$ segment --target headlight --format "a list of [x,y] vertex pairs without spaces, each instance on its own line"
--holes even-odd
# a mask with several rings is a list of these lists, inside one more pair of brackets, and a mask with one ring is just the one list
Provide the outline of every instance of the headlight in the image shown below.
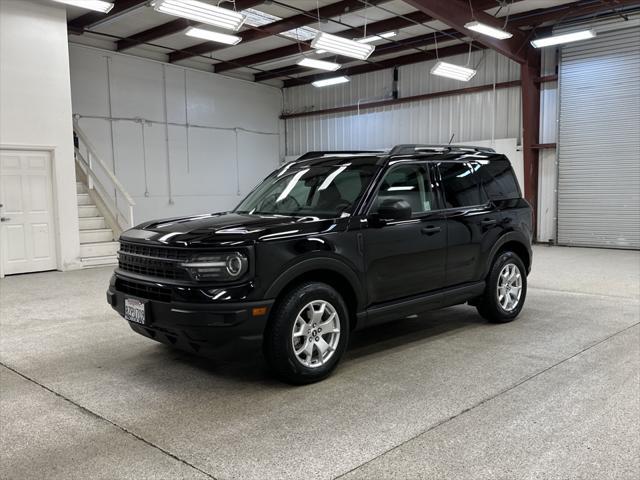
[[187,262],[180,265],[186,268],[193,279],[198,280],[225,281],[240,279],[248,270],[248,259],[243,253],[237,252],[226,253],[199,255]]

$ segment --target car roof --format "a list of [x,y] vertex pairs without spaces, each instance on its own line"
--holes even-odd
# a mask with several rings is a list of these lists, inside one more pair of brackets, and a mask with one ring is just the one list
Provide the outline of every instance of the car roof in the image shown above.
[[309,166],[328,166],[344,164],[359,165],[385,166],[391,162],[406,160],[460,161],[483,160],[506,158],[501,154],[496,153],[493,149],[485,147],[454,145],[428,145],[404,144],[393,147],[386,152],[374,151],[324,151],[310,152],[289,163],[290,167],[299,168]]

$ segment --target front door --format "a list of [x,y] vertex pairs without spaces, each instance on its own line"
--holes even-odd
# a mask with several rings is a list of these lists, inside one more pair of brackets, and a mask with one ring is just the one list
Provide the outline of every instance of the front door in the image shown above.
[[40,151],[1,150],[0,155],[0,251],[1,273],[5,275],[12,274],[57,269],[56,247],[53,208],[53,201],[51,167],[51,157],[48,151]]
[[390,199],[406,200],[413,210],[411,219],[380,224],[369,221],[363,233],[369,303],[374,304],[390,301],[435,290],[443,286],[445,266],[447,229],[446,220],[442,212],[438,211],[435,205],[426,163],[400,163],[391,167],[384,177],[369,213],[374,214],[381,203]]

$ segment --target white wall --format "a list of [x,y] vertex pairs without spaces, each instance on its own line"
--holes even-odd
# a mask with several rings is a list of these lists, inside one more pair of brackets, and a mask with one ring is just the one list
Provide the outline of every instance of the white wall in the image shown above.
[[279,164],[281,156],[280,136],[281,126],[282,94],[279,89],[185,68],[71,44],[70,49],[73,114],[79,116],[79,124],[136,202],[134,213],[136,222],[155,218],[226,210],[234,207],[243,196]]
[[79,244],[74,165],[69,68],[66,19],[65,9],[52,3],[33,2],[26,0],[0,0],[0,146],[23,147],[27,149],[37,147],[51,147],[54,161],[53,173],[58,245],[58,260],[60,270],[79,266]]
[[[301,117],[287,120],[287,155],[299,155],[311,150],[336,149],[385,148],[402,143],[447,143],[453,133],[455,143],[478,140],[492,140],[498,138],[520,138],[520,111],[521,103],[519,87],[508,88],[440,98],[391,106],[332,115]],[[477,65],[478,74],[468,83],[432,76],[429,72],[435,61],[430,61],[399,67],[399,96],[404,97],[481,85],[518,80],[520,69],[516,63],[490,50],[472,52],[470,64]],[[353,76],[350,83],[320,88],[308,85],[285,89],[285,111],[298,112],[362,103],[391,98],[393,71],[388,69],[371,73]],[[446,58],[450,62],[464,65],[469,57],[465,54]]]
[[[541,242],[555,242],[556,238],[557,212],[557,148],[540,149],[538,164],[538,205],[537,228],[537,240]],[[558,82],[548,82],[541,84],[540,113],[540,143],[557,143],[557,108]],[[556,73],[557,55],[557,49],[543,49],[542,54],[541,76],[552,75]]]

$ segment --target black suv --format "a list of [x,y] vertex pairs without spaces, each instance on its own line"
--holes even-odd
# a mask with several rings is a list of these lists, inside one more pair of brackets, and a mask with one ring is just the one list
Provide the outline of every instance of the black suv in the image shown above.
[[345,352],[351,331],[433,309],[469,302],[487,320],[500,323],[513,320],[523,307],[531,264],[532,211],[523,198],[508,158],[489,149],[476,147],[400,145],[387,152],[313,152],[283,166],[262,181],[233,211],[146,222],[121,234],[118,264],[107,292],[108,301],[136,332],[164,343],[197,352],[208,346],[262,337],[264,354],[270,367],[281,379],[293,383],[308,383],[327,377]]

